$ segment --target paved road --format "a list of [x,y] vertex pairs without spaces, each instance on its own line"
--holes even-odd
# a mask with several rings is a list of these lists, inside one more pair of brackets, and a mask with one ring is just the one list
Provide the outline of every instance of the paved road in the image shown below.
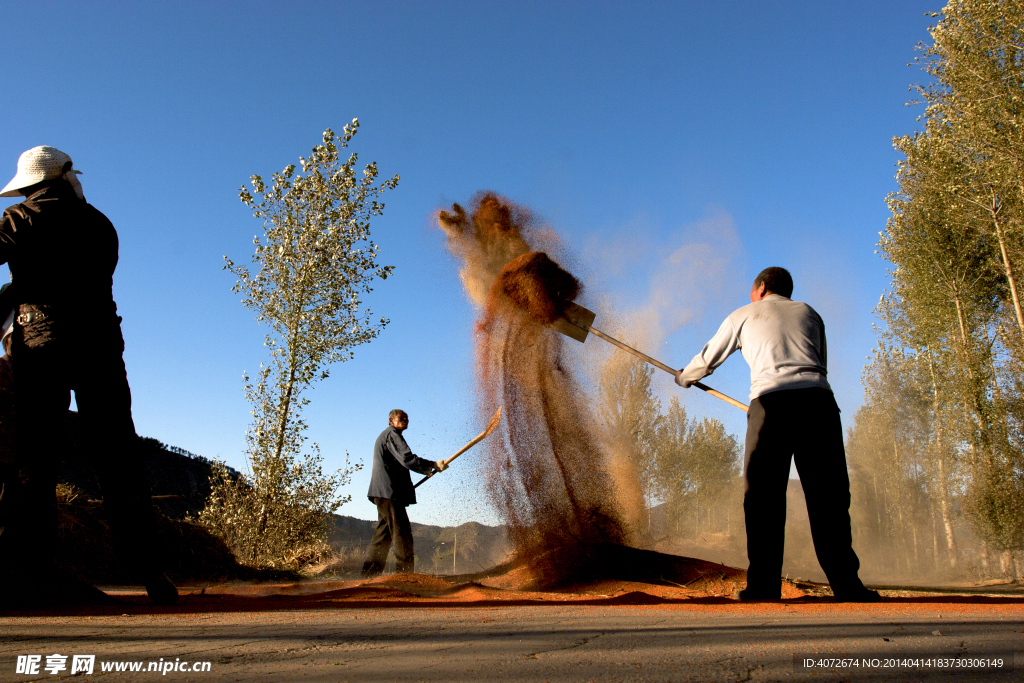
[[[17,655],[51,655],[96,654],[94,678],[121,680],[254,681],[640,681],[947,680],[1020,681],[1024,675],[1024,605],[917,604],[859,606],[805,605],[596,606],[414,607],[307,609],[235,613],[134,614],[130,616],[0,617],[0,681],[57,680],[70,676],[69,670],[35,675],[15,674]],[[1016,670],[991,673],[848,669],[838,672],[795,669],[793,655],[871,654],[880,659],[900,655],[1005,655],[1016,651]],[[161,661],[210,661],[210,673],[101,673],[102,663],[116,660]]]

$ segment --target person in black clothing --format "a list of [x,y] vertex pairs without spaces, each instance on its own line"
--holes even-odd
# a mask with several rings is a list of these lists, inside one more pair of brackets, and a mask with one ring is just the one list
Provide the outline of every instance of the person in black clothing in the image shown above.
[[11,516],[12,511],[16,510],[15,499],[19,483],[19,472],[15,446],[15,424],[13,367],[10,352],[15,304],[13,300],[14,290],[8,282],[0,288],[0,343],[3,353],[0,357],[0,541]]
[[406,507],[417,502],[409,470],[424,474],[445,470],[448,466],[442,461],[433,462],[419,457],[412,453],[402,434],[409,426],[408,414],[398,408],[389,413],[389,426],[378,437],[374,446],[373,463],[368,497],[377,507],[378,521],[362,571],[364,577],[369,578],[382,573],[390,550],[394,543],[397,573],[411,573],[414,569],[414,550],[412,533]]
[[57,586],[63,581],[54,575],[53,550],[56,546],[56,479],[71,391],[74,391],[83,429],[82,442],[95,450],[91,456],[97,468],[116,553],[128,578],[144,584],[151,599],[160,605],[177,602],[177,590],[161,569],[154,538],[154,514],[131,411],[131,395],[123,359],[124,343],[112,291],[112,277],[118,261],[118,236],[110,220],[85,200],[69,155],[46,145],[28,150],[19,158],[17,176],[0,192],[0,196],[24,196],[26,200],[6,208],[0,221],[0,264],[8,263],[19,303],[12,339],[12,350],[17,418],[17,449],[27,478],[4,552],[32,558],[34,578]]

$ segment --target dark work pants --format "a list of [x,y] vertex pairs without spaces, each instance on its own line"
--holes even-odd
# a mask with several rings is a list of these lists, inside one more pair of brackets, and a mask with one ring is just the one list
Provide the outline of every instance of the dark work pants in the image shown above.
[[377,576],[383,571],[393,543],[396,560],[396,571],[400,573],[410,573],[414,571],[414,549],[412,531],[405,505],[395,504],[391,499],[381,498],[373,498],[378,511],[378,522],[362,569],[363,577]]
[[[18,457],[24,464],[24,482],[12,526],[3,553],[28,553],[44,571],[53,571],[53,552],[57,548],[55,487],[59,462],[67,447],[65,431],[71,391],[75,392],[81,428],[80,444],[96,467],[115,550],[126,578],[143,580],[159,570],[155,544],[153,507],[131,412],[131,394],[122,357],[124,347],[118,317],[105,321],[79,321],[75,326],[53,318],[15,328],[12,353],[18,421],[17,426]],[[67,335],[68,327],[77,333]],[[62,329],[57,326],[62,322],[68,326]]]
[[786,518],[786,492],[793,458],[803,487],[816,556],[836,595],[849,594],[864,589],[858,575],[859,561],[853,549],[849,511],[850,490],[839,410],[831,392],[825,389],[809,388],[773,392],[754,399],[749,407],[745,460],[746,489],[744,507],[749,565],[747,588],[753,592],[775,596],[780,593]]

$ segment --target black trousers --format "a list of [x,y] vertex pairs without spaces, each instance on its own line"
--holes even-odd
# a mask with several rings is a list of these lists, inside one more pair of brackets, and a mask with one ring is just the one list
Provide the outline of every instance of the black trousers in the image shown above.
[[850,487],[838,407],[831,392],[825,389],[809,388],[773,392],[754,399],[748,413],[745,460],[746,489],[744,507],[749,565],[747,589],[761,594],[776,595],[781,589],[786,517],[786,495],[792,458],[796,465],[804,491],[815,551],[819,562],[837,596],[863,590],[863,585],[858,577],[859,561],[853,549],[849,511]]
[[378,521],[370,547],[363,565],[362,572],[364,577],[376,576],[383,572],[389,552],[393,543],[396,561],[396,571],[400,573],[410,573],[414,571],[414,549],[412,531],[405,505],[394,503],[391,499],[381,498],[373,498],[378,511]]
[[118,319],[80,321],[76,324],[53,317],[15,328],[12,353],[17,411],[17,457],[22,463],[22,482],[8,527],[4,532],[3,553],[33,557],[42,571],[52,571],[57,541],[55,488],[59,463],[67,447],[65,430],[71,390],[75,392],[81,426],[80,443],[96,467],[115,550],[126,578],[143,580],[161,568],[156,549],[152,501],[131,413],[131,396],[122,355],[124,346]]

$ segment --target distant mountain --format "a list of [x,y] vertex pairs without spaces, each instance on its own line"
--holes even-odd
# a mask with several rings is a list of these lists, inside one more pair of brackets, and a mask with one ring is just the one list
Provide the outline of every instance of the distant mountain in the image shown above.
[[[155,439],[143,437],[140,441],[140,453],[153,496],[157,496],[156,504],[162,513],[171,519],[183,519],[188,515],[195,517],[203,509],[210,492],[211,460],[176,447],[167,445]],[[58,481],[75,486],[89,499],[102,499],[102,494],[95,467],[88,450],[81,445],[79,418],[77,412],[69,411],[67,457],[63,458],[58,474]],[[228,467],[233,475],[237,476],[238,472]]]
[[[413,523],[412,527],[416,556],[416,568],[418,572],[440,574],[461,574],[477,572],[499,564],[507,559],[511,549],[504,526],[489,526],[476,522],[469,522],[456,527],[445,527]],[[334,523],[329,535],[329,542],[342,560],[336,569],[338,573],[352,573],[358,570],[374,533],[375,521],[357,519],[349,516],[334,515]],[[393,557],[389,561],[389,565],[393,564]]]
[[[253,569],[239,565],[227,547],[199,525],[184,520],[187,515],[196,516],[209,496],[212,461],[147,437],[140,441],[139,455],[160,513],[155,520],[154,534],[168,574],[176,581],[287,579],[297,578],[292,572]],[[108,521],[103,507],[95,503],[103,497],[93,461],[94,450],[82,447],[79,415],[71,410],[68,415],[67,441],[58,472],[58,481],[72,487],[76,492],[61,494],[57,505],[58,548],[55,554],[59,566],[74,576],[93,583],[117,583],[128,579],[119,570],[111,543]],[[22,571],[15,563],[10,569]]]
[[[499,564],[507,558],[510,549],[503,526],[494,527],[471,522],[453,528],[419,524],[413,522],[412,526],[417,558],[417,570],[428,573],[471,573]],[[189,516],[196,517],[203,508],[209,495],[212,461],[183,449],[167,445],[153,438],[142,438],[140,452],[156,507],[170,520],[182,520]],[[337,573],[354,573],[361,567],[363,557],[372,537],[376,522],[342,515],[333,515],[333,523],[329,533],[329,543],[339,556]],[[79,489],[84,499],[102,500],[102,493],[93,462],[80,444],[79,415],[69,410],[68,423],[69,443],[59,471],[59,481]],[[236,477],[239,472],[229,468]]]

